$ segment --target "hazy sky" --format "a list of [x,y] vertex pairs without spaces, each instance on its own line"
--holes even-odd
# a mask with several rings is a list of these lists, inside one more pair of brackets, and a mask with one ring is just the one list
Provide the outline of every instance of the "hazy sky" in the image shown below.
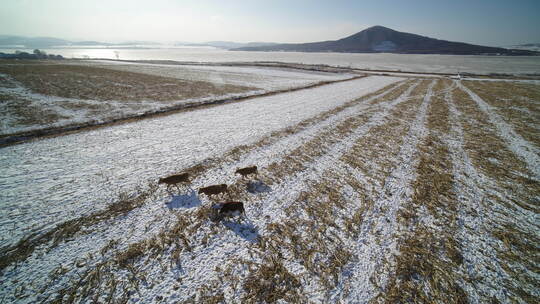
[[130,40],[173,41],[198,42],[216,40],[246,42],[250,41],[303,42],[340,39],[374,25],[381,25],[402,31],[448,40],[495,46],[532,42],[540,42],[540,0],[381,0],[355,1],[251,0],[192,1],[172,0],[0,0],[0,35],[46,36],[75,40],[96,40],[108,42],[117,42]]

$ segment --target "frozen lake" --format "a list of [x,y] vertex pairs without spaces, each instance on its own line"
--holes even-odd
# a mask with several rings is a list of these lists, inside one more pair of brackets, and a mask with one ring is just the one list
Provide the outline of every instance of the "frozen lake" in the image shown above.
[[[325,64],[335,66],[348,66],[356,68],[410,71],[419,72],[447,72],[451,73],[462,72],[487,73],[517,73],[521,74],[540,73],[540,56],[531,57],[487,56],[432,55],[388,54],[318,53],[284,52],[260,52],[230,51],[213,48],[177,48],[120,49],[110,48],[93,49],[89,48],[66,48],[44,49],[47,53],[59,54],[67,58],[83,58],[87,56],[91,58],[100,58],[115,59],[118,51],[119,59],[126,60],[167,60],[201,62],[236,62],[275,61],[293,63],[318,64]],[[16,49],[0,49],[0,52],[13,53]],[[19,49],[31,53],[32,49]]]

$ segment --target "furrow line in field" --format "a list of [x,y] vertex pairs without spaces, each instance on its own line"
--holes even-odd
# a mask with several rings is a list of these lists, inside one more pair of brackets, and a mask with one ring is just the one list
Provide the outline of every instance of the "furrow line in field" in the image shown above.
[[[303,169],[301,174],[296,173],[281,182],[276,182],[272,187],[272,191],[268,194],[262,192],[256,200],[248,203],[248,214],[252,222],[247,228],[230,228],[238,233],[236,234],[243,235],[237,230],[248,229],[259,229],[255,227],[263,227],[269,220],[278,221],[286,215],[281,211],[293,202],[288,199],[296,197],[309,186],[309,180],[315,180],[328,168],[332,167],[336,158],[347,150],[356,138],[360,137],[367,133],[371,127],[381,124],[390,110],[396,105],[407,100],[402,96],[386,106],[382,113],[377,113],[365,124],[361,126],[343,138],[337,139],[331,146],[324,149],[325,153],[321,156],[314,159]],[[216,279],[215,267],[223,266],[223,261],[227,260],[227,256],[245,256],[249,253],[246,248],[239,247],[236,243],[240,239],[224,240],[214,238],[215,242],[210,248],[203,247],[201,252],[191,252],[192,261],[186,257],[187,261],[183,259],[182,268],[188,272],[184,276],[184,281],[191,282],[185,292],[188,293],[210,281]],[[165,278],[154,287],[158,289],[174,283],[173,278]],[[155,263],[141,266],[144,271],[152,273],[157,271]],[[410,94],[411,88],[405,93]],[[242,237],[250,238],[249,234]],[[260,229],[261,233],[266,229]],[[215,250],[219,248],[224,250]]]
[[540,94],[534,93],[532,89],[526,90],[512,83],[507,83],[481,82],[477,81],[475,82],[468,82],[464,84],[492,107],[493,110],[511,126],[515,132],[537,148],[540,147],[540,104],[534,100],[540,101]]
[[436,79],[429,86],[422,103],[397,156],[398,165],[385,180],[381,190],[372,206],[365,214],[360,230],[357,255],[363,262],[357,262],[355,269],[351,270],[349,286],[366,286],[361,290],[357,290],[351,297],[350,301],[364,301],[373,297],[375,292],[382,292],[389,281],[395,263],[393,255],[398,252],[396,235],[400,227],[397,220],[397,213],[401,206],[411,199],[412,191],[411,184],[416,175],[417,155],[417,146],[420,140],[426,136],[425,124],[427,109],[430,103]]
[[[463,280],[459,270],[462,259],[460,246],[455,237],[458,224],[455,219],[459,208],[456,203],[457,200],[453,191],[455,184],[451,170],[452,164],[448,146],[445,139],[450,130],[447,101],[439,96],[433,96],[428,109],[426,124],[427,134],[418,144],[418,163],[414,179],[411,184],[413,191],[410,200],[403,201],[396,217],[399,227],[397,235],[398,253],[394,255],[395,263],[389,282],[377,299],[387,303],[427,302],[440,303],[467,303],[466,293],[461,287]],[[440,81],[437,85],[449,85],[450,81]]]
[[536,180],[540,180],[540,151],[535,147],[515,132],[512,127],[507,123],[496,113],[494,109],[475,93],[461,83],[456,81],[457,86],[468,94],[476,103],[483,112],[488,116],[490,121],[496,128],[501,138],[506,142],[509,149],[525,162],[531,174]]
[[[44,265],[52,263],[57,263],[64,266],[61,261],[70,260],[76,264],[80,263],[84,266],[73,274],[75,274],[79,271],[103,261],[103,257],[99,257],[100,248],[107,247],[111,241],[117,240],[118,236],[112,228],[108,226],[97,230],[92,231],[93,233],[84,237],[80,236],[74,241],[64,244],[59,248],[54,248],[49,256],[54,259],[50,261],[43,261],[43,259],[47,259],[47,255],[39,258],[33,262],[29,261],[20,266],[21,273],[24,273],[24,268],[29,267],[34,267],[38,273],[40,268],[35,266],[35,262]],[[137,208],[136,213],[132,212],[128,218],[123,218],[119,226],[114,223],[109,223],[118,226],[116,230],[124,231],[127,236],[131,235],[131,239],[126,239],[122,244],[123,247],[132,242],[148,236],[157,234],[167,222],[174,219],[174,215],[169,212],[163,212],[164,208],[160,205],[150,206],[146,203],[144,208]],[[385,106],[386,102],[382,102],[369,106],[365,104],[376,100],[403,85],[399,85],[363,101],[363,103],[352,107],[352,111],[347,108],[344,112],[340,112],[322,121],[323,125],[319,127],[318,122],[313,122],[312,127],[304,130],[305,141],[315,136],[320,129],[324,129],[333,124],[351,117],[355,111],[360,112],[372,107],[379,108]],[[85,246],[80,246],[81,242],[94,244],[92,252],[85,251]],[[151,214],[160,221],[154,223],[146,218]],[[293,134],[277,141],[285,140],[289,141],[297,136]],[[289,149],[282,145],[280,148],[287,148],[277,154],[284,155]],[[252,157],[259,155],[258,160],[264,159],[267,155],[260,156],[257,151]],[[402,96],[397,100],[400,102],[407,100]],[[81,258],[84,256],[94,256],[94,259]],[[61,282],[65,282],[69,276],[65,275]],[[410,87],[407,92],[411,91],[413,87]],[[162,203],[162,199],[158,199],[158,202]],[[264,145],[262,148],[255,148],[265,150]],[[40,276],[46,280],[45,275]],[[298,141],[298,145],[304,141]],[[222,167],[214,170],[222,170]],[[46,271],[47,267],[42,267]],[[269,144],[271,150],[272,144]],[[162,221],[166,223],[158,223]],[[313,132],[311,128],[315,129]]]
[[[263,162],[273,156],[273,151],[277,150],[277,156],[282,155],[310,138],[322,129],[349,117],[356,111],[372,108],[371,102],[399,90],[405,83],[401,82],[394,85],[387,86],[379,91],[349,102],[343,105],[301,122],[284,130],[272,133],[253,144],[230,150],[220,158],[208,159],[188,169],[193,175],[203,174],[204,179],[197,179],[194,185],[203,185],[203,180],[207,183],[214,181],[211,176],[220,173],[219,178],[230,174],[234,168],[234,164],[222,169],[224,162],[236,161],[237,165],[248,162],[248,163],[262,151],[268,153],[259,156],[257,161]],[[82,229],[87,232],[91,226],[113,219],[145,205],[145,201],[154,200],[162,192],[156,192],[155,185],[147,189],[132,197],[124,197],[104,210],[79,218],[59,224],[50,231],[42,234],[28,236],[12,247],[2,249],[2,254],[5,258],[1,268],[7,266],[6,262],[11,261],[16,257],[18,261],[32,252],[34,248],[51,241],[54,247],[64,238],[69,238]],[[217,169],[208,172],[212,167]]]
[[[458,190],[459,211],[457,220],[460,224],[457,237],[461,243],[463,259],[463,270],[465,277],[475,277],[475,273],[494,274],[489,269],[493,268],[492,262],[496,260],[496,254],[489,244],[496,241],[488,234],[481,238],[472,231],[485,231],[484,219],[490,213],[489,208],[484,202],[485,198],[484,192],[478,185],[485,184],[485,180],[476,169],[464,148],[464,138],[462,125],[459,117],[462,115],[454,103],[452,96],[448,94],[446,98],[449,105],[450,120],[453,122],[451,126],[451,137],[448,142],[453,165],[452,172],[457,181],[456,188],[464,187],[468,191]],[[462,285],[470,300],[477,303],[487,300],[498,293],[497,288],[503,284],[500,275],[490,275],[490,280],[493,284],[487,284],[479,282],[473,285],[467,284]],[[477,252],[480,248],[484,249],[482,255]],[[498,267],[497,273],[502,275],[502,270]],[[501,294],[496,298],[501,299]],[[488,270],[487,265],[491,265]]]
[[[294,201],[312,197],[302,205],[305,210],[314,209],[318,212],[309,212],[310,217],[325,221],[320,228],[329,228],[335,237],[331,237],[323,244],[332,244],[338,248],[336,252],[332,253],[332,248],[327,254],[334,257],[323,256],[317,259],[328,259],[327,264],[336,266],[330,268],[333,279],[318,274],[329,272],[315,269],[314,273],[307,277],[306,286],[310,286],[309,297],[318,296],[323,302],[343,300],[350,290],[360,290],[355,286],[349,286],[350,280],[348,276],[351,272],[350,258],[358,259],[355,253],[358,252],[356,239],[367,209],[371,207],[376,196],[382,187],[382,183],[392,168],[398,165],[394,157],[398,154],[402,138],[407,134],[410,123],[414,118],[418,107],[423,99],[417,97],[427,89],[427,81],[425,81],[414,90],[414,101],[407,103],[402,103],[394,108],[389,115],[384,124],[372,128],[370,132],[355,142],[351,149],[344,154],[328,173],[322,173],[323,182],[309,186],[316,191],[303,192],[301,198]],[[324,284],[324,293],[317,291],[318,285],[313,283],[318,281],[313,279],[319,277],[320,283]],[[325,207],[321,207],[321,202],[328,195],[332,195]],[[321,238],[318,234],[314,234],[310,231],[305,231],[313,239]],[[332,212],[331,220],[325,219],[325,214]],[[331,228],[336,227],[336,223],[342,227],[335,232]],[[342,208],[347,210],[346,215],[339,215]],[[334,205],[338,208],[328,211],[328,207]],[[364,286],[363,292],[368,293],[369,286]],[[291,224],[291,226],[310,227],[310,225],[297,225]],[[287,208],[298,208],[296,203]],[[313,193],[319,193],[319,197],[313,197]],[[300,258],[305,260],[305,256],[300,254]],[[343,231],[349,232],[343,237]],[[327,181],[332,176],[335,180]],[[306,244],[311,243],[307,237]],[[299,218],[290,215],[289,218]],[[347,207],[342,205],[348,202]],[[355,301],[368,301],[355,299]],[[335,243],[336,237],[339,242]]]
[[[285,209],[293,203],[295,198],[299,196],[303,191],[309,191],[310,183],[314,182],[325,172],[336,165],[336,161],[342,153],[347,151],[357,138],[364,136],[373,127],[383,123],[390,110],[398,104],[403,102],[415,86],[412,86],[403,94],[397,99],[391,103],[386,105],[381,112],[374,113],[367,123],[360,126],[350,134],[328,147],[323,155],[311,160],[303,169],[302,171],[286,178],[282,181],[272,186],[272,192],[267,195],[261,195],[256,202],[249,202],[250,209],[249,216],[255,227],[266,227],[259,230],[262,238],[266,237],[268,221],[279,222],[286,217]],[[204,259],[204,262],[196,261],[195,264],[202,265],[200,264],[210,265],[209,270],[219,266],[225,258],[222,251],[214,251],[201,255],[200,259]],[[206,282],[211,281],[213,276],[209,277],[197,272],[190,276],[194,284],[190,286],[190,289],[200,287]]]
[[[390,95],[401,92],[405,83],[403,82],[394,87],[374,96],[368,98],[364,100],[359,104],[350,105],[336,113],[326,117],[303,128],[298,132],[285,136],[279,138],[271,143],[261,146],[256,146],[252,149],[247,151],[242,155],[233,160],[223,164],[217,165],[206,171],[191,183],[196,187],[214,183],[235,183],[237,176],[231,177],[231,174],[236,168],[253,165],[257,165],[260,170],[265,168],[272,163],[281,159],[291,152],[322,133],[332,129],[333,127],[359,113],[370,113],[377,110],[381,107],[381,103],[385,104],[391,102],[386,95]],[[412,83],[408,85],[407,90],[410,90]]]
[[500,302],[516,300],[521,303],[533,303],[540,295],[536,287],[540,280],[535,272],[538,266],[533,257],[538,250],[537,245],[540,241],[540,236],[538,232],[538,182],[524,177],[528,170],[515,153],[499,142],[490,127],[490,120],[477,114],[484,112],[467,105],[472,104],[476,107],[475,101],[467,100],[469,96],[458,90],[454,96],[449,99],[451,117],[455,123],[450,141],[451,153],[454,165],[454,175],[459,184],[458,198],[461,205],[459,216],[460,230],[457,237],[461,243],[463,258],[462,276],[465,280],[464,288],[473,302],[483,302],[495,299]]

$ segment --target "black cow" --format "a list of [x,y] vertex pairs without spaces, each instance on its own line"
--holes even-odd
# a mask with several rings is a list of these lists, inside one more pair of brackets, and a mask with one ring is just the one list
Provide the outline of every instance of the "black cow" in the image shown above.
[[228,192],[227,191],[227,185],[225,184],[221,184],[219,185],[213,185],[202,188],[200,188],[198,192],[199,194],[203,193],[209,196],[224,193]]
[[168,190],[169,186],[174,185],[176,186],[178,190],[180,190],[177,184],[180,183],[189,183],[189,173],[184,173],[180,174],[174,175],[168,177],[162,178],[159,179],[158,184],[163,184],[161,183],[167,184],[167,188]]
[[242,177],[243,178],[251,174],[253,174],[257,175],[257,166],[250,166],[252,167],[240,168],[235,171],[236,174],[240,174]]

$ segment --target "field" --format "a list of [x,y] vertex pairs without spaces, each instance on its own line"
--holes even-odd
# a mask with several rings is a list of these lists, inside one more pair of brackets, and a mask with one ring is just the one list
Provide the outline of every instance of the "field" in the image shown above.
[[46,129],[79,126],[86,126],[173,109],[181,109],[187,106],[205,104],[223,100],[254,96],[279,91],[294,89],[353,77],[355,75],[345,74],[301,71],[289,69],[246,67],[194,66],[181,66],[98,62],[72,61],[59,62],[21,61],[5,61],[0,64],[0,136],[10,136],[30,133]]
[[[540,86],[534,83],[501,81],[457,81],[444,78],[371,76],[231,103],[0,148],[0,189],[2,238],[0,256],[0,302],[207,303],[323,303],[332,302],[367,303],[536,303],[540,295],[539,260],[540,136]],[[244,201],[247,219],[234,218],[214,221],[212,205],[227,200]],[[188,171],[193,178],[188,186],[169,193],[157,178]],[[222,197],[209,197],[197,193],[198,187],[226,183],[230,191]],[[238,168],[257,164],[259,175],[244,180],[233,173]],[[144,75],[157,76],[151,66]],[[121,66],[122,73],[132,73],[129,67]],[[226,83],[232,86],[249,87],[245,84]],[[202,68],[192,75],[203,75]]]

